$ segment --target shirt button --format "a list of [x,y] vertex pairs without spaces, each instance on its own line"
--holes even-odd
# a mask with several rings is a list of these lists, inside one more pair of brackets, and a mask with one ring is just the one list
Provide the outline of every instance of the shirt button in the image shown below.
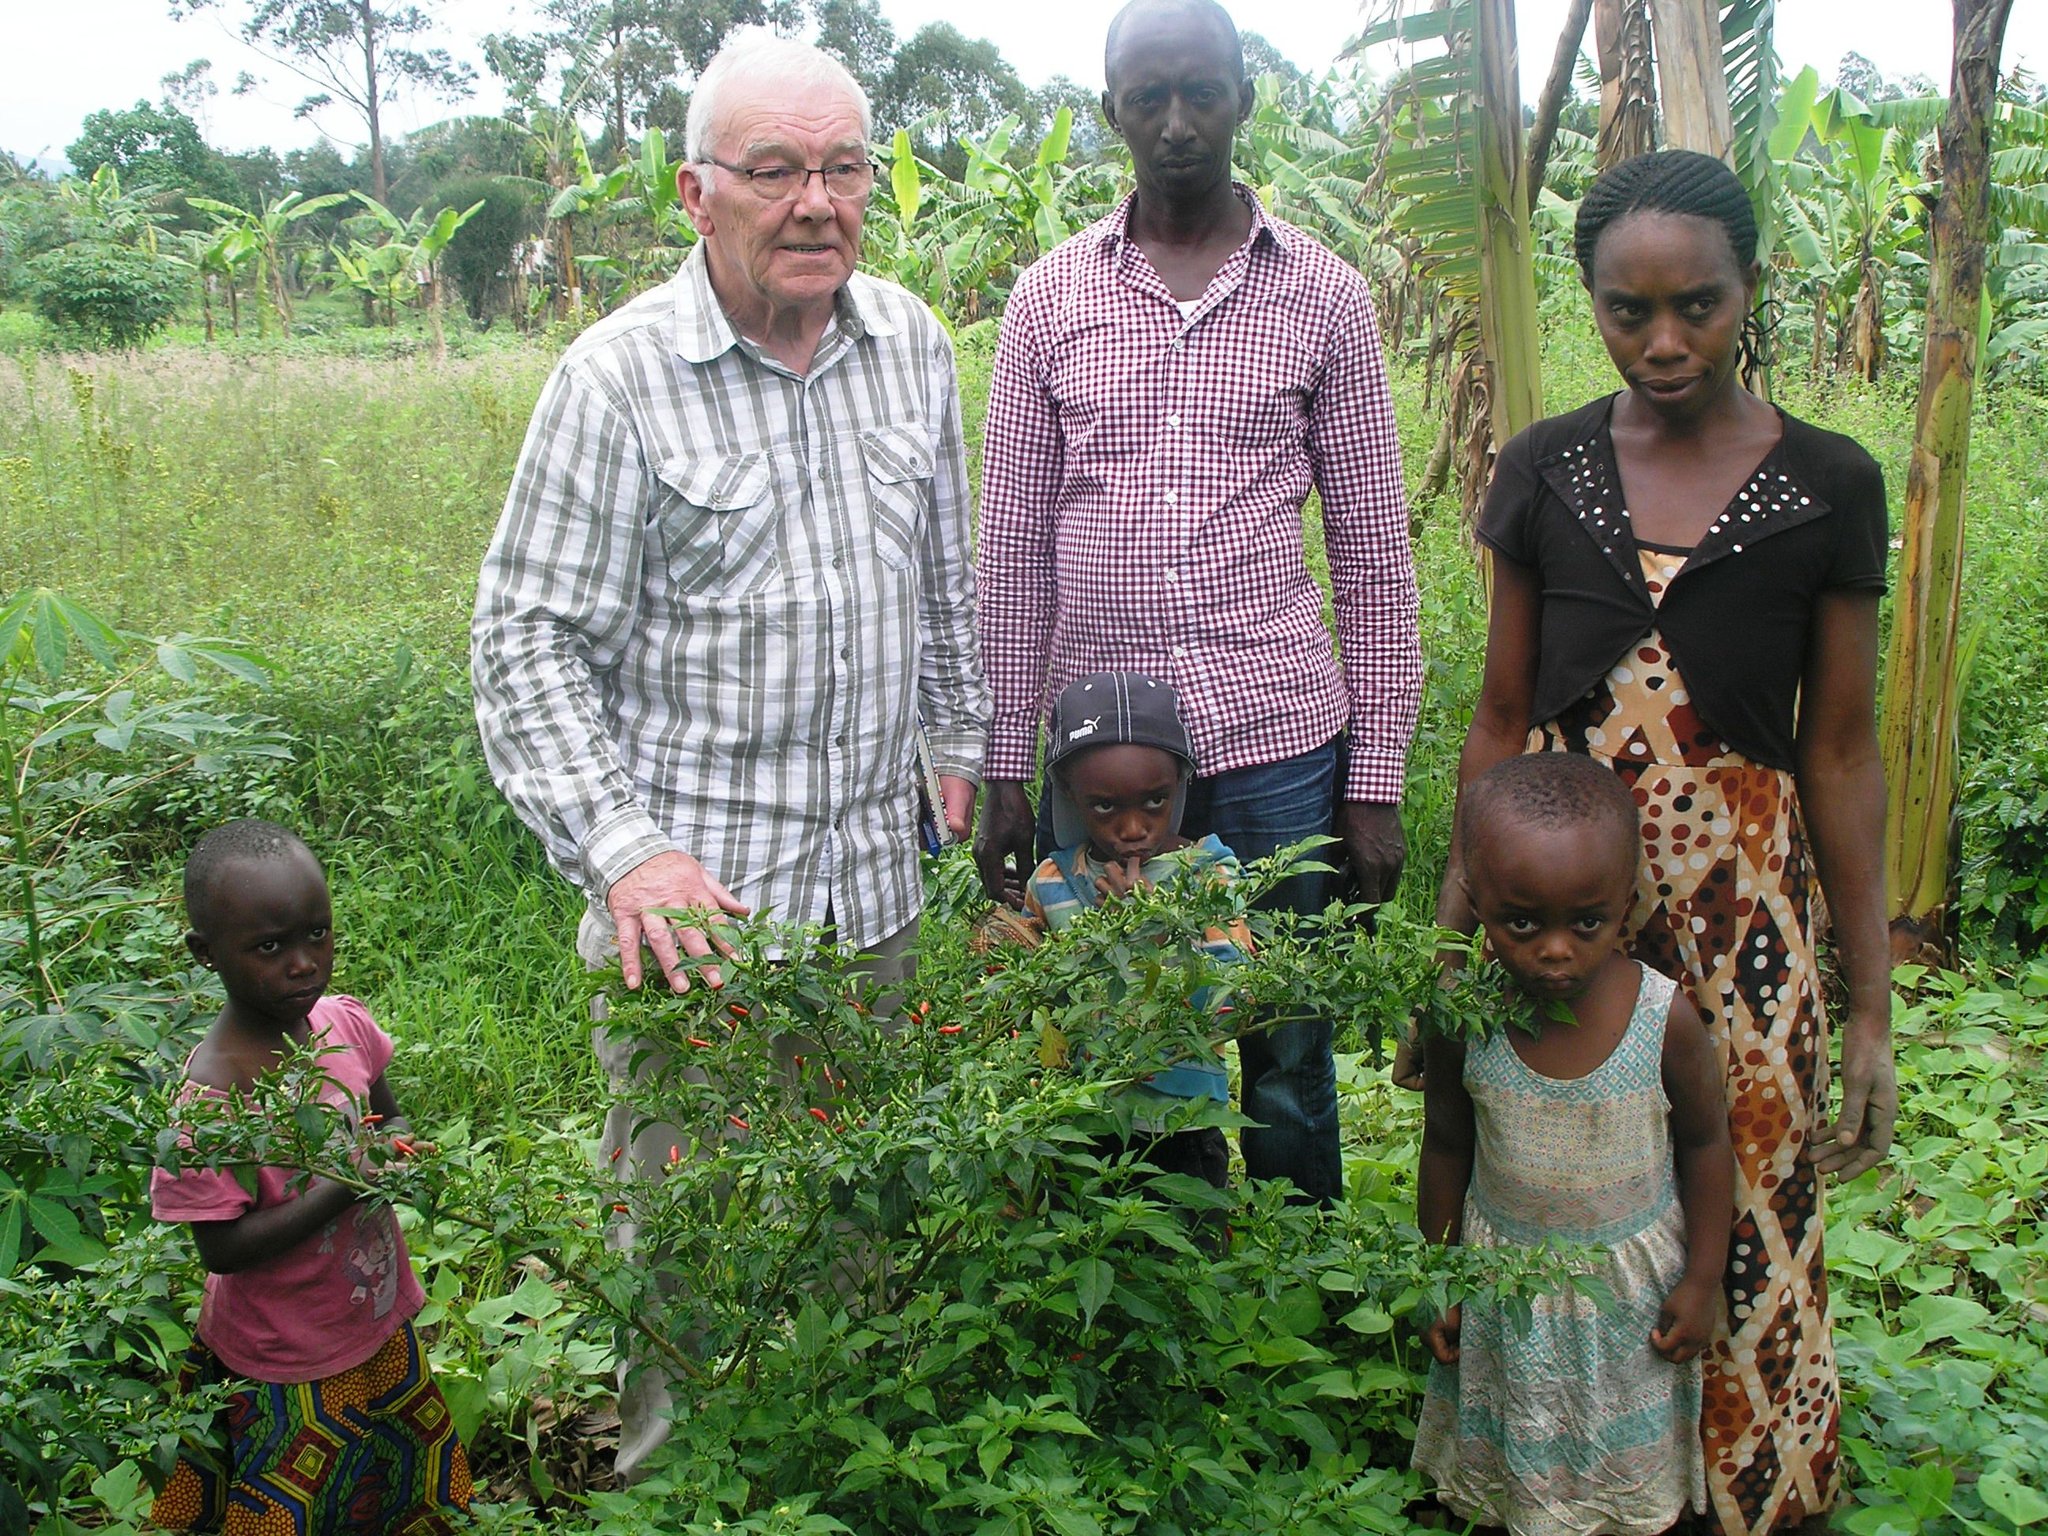
[[1170,349],[1178,351],[1182,349],[1184,344],[1183,338],[1177,336],[1170,342]]
[[1177,571],[1173,568],[1169,567],[1164,570],[1164,578],[1166,582],[1173,583],[1177,581]]
[[1181,423],[1181,419],[1178,413],[1167,415],[1166,422],[1169,427],[1178,428]]
[[1167,491],[1164,496],[1164,502],[1169,507],[1176,507],[1179,499],[1177,491]]
[[840,733],[835,738],[835,743],[840,747],[845,747],[847,743],[847,737],[845,733]]
[[844,564],[844,560],[842,556],[835,555],[832,560],[832,567],[836,570],[843,569]]
[[843,660],[851,660],[853,653],[853,648],[849,645],[841,647],[839,654]]
[[1171,655],[1176,659],[1184,659],[1188,654],[1186,646],[1176,646],[1172,648]]

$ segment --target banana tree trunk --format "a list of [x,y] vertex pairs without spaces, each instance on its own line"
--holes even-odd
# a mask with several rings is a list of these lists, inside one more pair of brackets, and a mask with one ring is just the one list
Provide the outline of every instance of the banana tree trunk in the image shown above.
[[1964,495],[1989,219],[1990,122],[2002,43],[2013,0],[1952,0],[1954,49],[1949,105],[1940,135],[1941,191],[1932,218],[1932,261],[1916,431],[1907,482],[1902,562],[1887,656],[1881,743],[1887,782],[1887,891],[1895,954],[1911,954],[1944,940],[1952,875],[1951,832],[1955,806],[1959,684],[1956,672],[1964,531]]
[[1515,21],[1512,0],[1480,0],[1477,10],[1482,112],[1479,127],[1480,309],[1481,345],[1486,361],[1493,451],[1542,416],[1542,395],[1533,254],[1529,220],[1530,192],[1523,152]]
[[1532,215],[1543,184],[1547,162],[1565,98],[1568,94],[1592,6],[1592,0],[1573,0],[1561,29],[1551,68],[1540,95],[1529,134],[1526,181],[1529,208]]
[[1654,145],[1655,90],[1651,70],[1651,30],[1648,0],[1595,0],[1593,15],[1601,89],[1596,157],[1599,170],[1649,151]]
[[1728,161],[1734,143],[1717,0],[1650,0],[1660,107],[1666,147],[1692,150]]

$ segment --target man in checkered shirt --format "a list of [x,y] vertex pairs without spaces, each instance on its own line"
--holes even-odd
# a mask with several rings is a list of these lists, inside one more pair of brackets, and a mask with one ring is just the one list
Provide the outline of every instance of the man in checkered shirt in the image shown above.
[[[1300,230],[1274,219],[1230,173],[1231,140],[1255,102],[1234,24],[1215,0],[1133,0],[1110,24],[1103,112],[1132,150],[1137,189],[1113,214],[1054,249],[1019,280],[1003,317],[987,422],[978,566],[983,657],[995,703],[975,852],[990,895],[1013,903],[1048,838],[1026,799],[1046,701],[1080,674],[1129,669],[1172,682],[1185,704],[1199,765],[1184,817],[1188,836],[1215,833],[1246,861],[1313,834],[1337,834],[1354,894],[1371,902],[1391,896],[1406,854],[1397,808],[1422,685],[1415,590],[1400,462],[1374,311],[1363,277]],[[1254,1178],[1287,1177],[1307,1198],[1333,1200],[1342,1187],[1329,1022],[1288,1023],[1241,1041],[1245,1163]],[[1320,494],[1341,667],[1303,554],[1301,511],[1311,488]],[[1327,882],[1310,874],[1290,880],[1275,900],[1297,910],[1320,910]]]

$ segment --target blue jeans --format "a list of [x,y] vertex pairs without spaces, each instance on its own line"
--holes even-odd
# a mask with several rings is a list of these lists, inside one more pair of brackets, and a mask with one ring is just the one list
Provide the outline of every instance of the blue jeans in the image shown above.
[[[1331,1021],[1297,1020],[1239,1038],[1243,1114],[1259,1123],[1242,1131],[1240,1141],[1247,1172],[1256,1179],[1287,1178],[1306,1199],[1328,1204],[1341,1193],[1342,1179]],[[1194,779],[1189,786],[1181,832],[1192,840],[1213,833],[1247,864],[1301,839],[1332,832],[1339,750],[1336,740],[1301,756]],[[1328,876],[1304,873],[1287,879],[1262,902],[1264,906],[1304,913],[1321,911]],[[1037,836],[1041,858],[1051,851],[1049,798],[1042,796]]]

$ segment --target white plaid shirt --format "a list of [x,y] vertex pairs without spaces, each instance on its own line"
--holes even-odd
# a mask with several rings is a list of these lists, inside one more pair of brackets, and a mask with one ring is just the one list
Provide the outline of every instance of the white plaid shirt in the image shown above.
[[[1251,231],[1186,317],[1127,229],[1131,202],[1055,249],[1020,278],[1003,317],[986,428],[979,561],[982,639],[995,708],[986,772],[991,779],[1026,780],[1035,772],[1038,729],[1050,698],[1075,677],[1100,670],[1136,670],[1172,683],[1180,694],[1202,775],[1285,760],[1351,731],[1346,799],[1397,804],[1421,695],[1418,608],[1400,460],[1373,306],[1363,277],[1301,231],[1267,216],[1249,189],[1237,188],[1253,214]],[[1322,597],[1303,560],[1300,511],[1312,485],[1321,495],[1342,670],[1324,625]]]
[[921,709],[942,771],[977,778],[989,709],[977,662],[968,488],[951,343],[935,315],[903,288],[856,273],[844,291],[808,375],[795,375],[735,332],[713,294],[700,247],[672,280],[591,327],[564,355],[540,397],[482,574],[473,627],[473,681],[482,740],[497,783],[559,868],[599,903],[612,884],[643,860],[672,849],[691,854],[756,912],[816,921],[830,908],[846,940],[871,944],[907,925],[922,904],[915,822],[913,729]]

